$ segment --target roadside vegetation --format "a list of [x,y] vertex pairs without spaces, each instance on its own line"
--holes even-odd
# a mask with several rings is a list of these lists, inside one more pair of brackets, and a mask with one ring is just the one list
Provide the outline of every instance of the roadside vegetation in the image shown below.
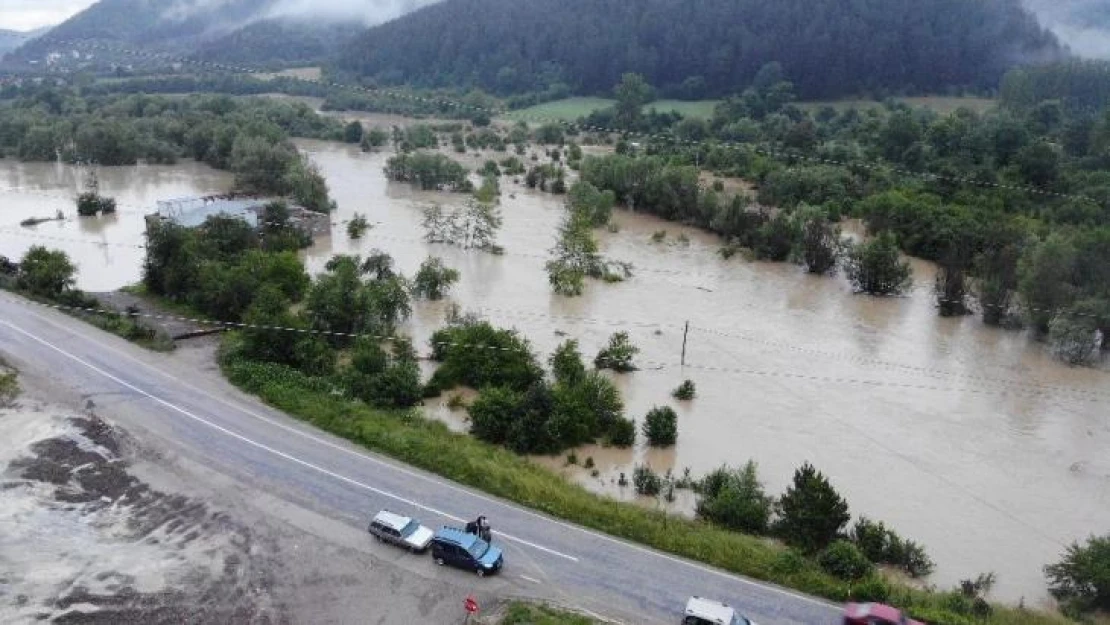
[[541,604],[522,602],[511,602],[506,607],[503,616],[497,621],[497,625],[599,625],[598,621],[589,617],[573,612]]
[[106,310],[99,300],[75,287],[77,268],[64,252],[48,249],[42,246],[32,246],[16,264],[0,256],[0,288],[8,289],[39,303],[53,307],[65,313],[79,318],[95,326],[155,351],[171,351],[174,347],[173,341],[139,319],[137,310],[129,310],[121,314]]

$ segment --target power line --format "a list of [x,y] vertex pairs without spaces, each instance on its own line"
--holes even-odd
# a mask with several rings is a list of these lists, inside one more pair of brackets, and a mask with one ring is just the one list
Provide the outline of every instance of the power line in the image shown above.
[[[801,373],[790,371],[704,365],[666,361],[638,361],[637,366],[641,371],[690,370],[754,377],[775,378],[787,380],[907,390],[917,390],[997,395],[1049,396],[1053,394],[1050,389],[1016,388],[984,389],[898,382]],[[232,330],[254,330],[287,332],[295,334],[329,336],[352,339],[367,338],[384,342],[400,342],[411,343],[411,338],[387,334],[338,332],[305,328],[259,325],[171,315],[138,312],[134,314],[99,308],[70,306],[33,301],[20,298],[15,302],[30,306],[37,306],[67,312],[131,317],[183,322]],[[482,344],[431,341],[432,347],[449,347],[498,351],[531,352],[525,349]],[[1083,397],[1081,390],[1070,399],[1092,403],[1103,403],[1105,399],[1097,397]]]
[[[609,128],[571,122],[563,119],[536,115],[520,115],[516,117],[599,133],[641,137],[651,140],[668,141],[691,146],[704,146],[743,150],[782,160],[803,160],[815,163],[850,168],[860,168],[877,171],[884,170],[910,177],[990,188],[1018,191],[1042,196],[1081,200],[1102,206],[1095,199],[1082,195],[1061,193],[1030,185],[1014,185],[979,179],[913,170],[882,162],[846,161],[819,156],[812,156],[794,151],[781,151],[733,141],[712,141],[683,139],[671,133],[650,133]],[[440,104],[453,108],[470,110],[492,116],[505,114],[509,110],[477,106],[443,98],[431,98],[403,92],[286,75],[289,80],[339,89],[352,90],[378,96],[410,100],[423,103]],[[60,45],[85,46],[90,49],[115,52],[127,55],[202,66],[224,71],[246,74],[271,74],[275,73],[254,68],[209,62],[166,54],[121,47],[113,48],[104,44],[80,40],[65,40],[54,42]]]

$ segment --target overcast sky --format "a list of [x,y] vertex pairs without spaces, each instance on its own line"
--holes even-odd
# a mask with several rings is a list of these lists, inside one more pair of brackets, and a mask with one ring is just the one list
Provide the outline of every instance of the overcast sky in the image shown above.
[[44,26],[57,24],[94,3],[96,0],[0,0],[0,29],[27,31]]

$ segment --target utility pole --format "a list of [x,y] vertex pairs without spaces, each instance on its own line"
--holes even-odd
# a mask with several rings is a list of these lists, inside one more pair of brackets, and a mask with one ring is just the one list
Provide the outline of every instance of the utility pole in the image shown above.
[[685,323],[680,364],[684,367],[685,365],[685,360],[687,340],[689,328],[689,322],[688,319]]

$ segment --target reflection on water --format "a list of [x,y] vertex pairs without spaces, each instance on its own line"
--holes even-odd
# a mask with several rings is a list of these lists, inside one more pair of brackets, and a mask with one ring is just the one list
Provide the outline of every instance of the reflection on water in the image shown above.
[[[1045,596],[1041,565],[1057,560],[1064,544],[1110,526],[1109,388],[1106,372],[1061,366],[1024,335],[984,327],[976,318],[938,319],[931,298],[932,267],[915,260],[915,281],[926,286],[901,299],[855,296],[844,279],[812,277],[793,266],[721,259],[713,236],[641,215],[617,211],[618,232],[599,234],[605,254],[640,266],[634,278],[617,286],[591,282],[584,297],[569,299],[552,295],[542,265],[563,212],[560,199],[503,180],[502,257],[421,243],[421,208],[425,203],[462,204],[464,196],[424,193],[386,181],[381,171],[389,154],[364,154],[349,146],[300,141],[324,172],[339,206],[337,222],[361,212],[378,224],[359,241],[349,241],[342,222],[304,254],[311,271],[320,271],[331,254],[382,250],[393,255],[400,270],[409,275],[432,253],[463,273],[449,299],[502,325],[518,328],[545,359],[565,336],[576,338],[590,359],[614,330],[628,328],[644,362],[661,363],[662,368],[616,377],[630,416],[639,420],[654,405],[671,404],[679,412],[679,445],[669,450],[577,449],[578,466],[566,466],[566,457],[539,459],[594,490],[633,500],[631,487],[619,487],[617,477],[645,461],[658,471],[700,475],[718,466],[756,460],[770,493],[781,493],[795,468],[808,459],[827,474],[852,505],[852,513],[881,519],[926,545],[939,566],[932,581],[942,587],[987,570],[1000,574],[995,594],[999,599],[1037,601]],[[100,177],[103,190],[128,204],[152,205],[157,198],[224,189],[228,176],[190,163],[172,167],[105,170]],[[104,222],[74,223],[72,201],[4,193],[0,227],[65,209],[68,222],[42,224],[33,231],[103,241],[133,241],[142,233],[141,218],[127,212]],[[81,286],[91,289],[119,287],[138,278],[140,250],[62,245],[82,263]],[[33,186],[72,196],[78,181],[69,167],[0,163],[0,185]],[[443,321],[448,302],[420,304],[407,328],[420,346]],[[428,413],[463,431],[466,413],[448,408],[445,397],[429,401]],[[691,402],[673,402],[669,393],[686,378],[696,381],[699,396]],[[18,256],[31,241],[0,230],[5,255]],[[683,323],[690,323],[685,369],[679,365]],[[680,492],[676,509],[693,510],[692,495]],[[664,244],[650,241],[657,229],[669,232]],[[598,476],[580,466],[592,456]],[[690,243],[675,244],[680,232]]]

